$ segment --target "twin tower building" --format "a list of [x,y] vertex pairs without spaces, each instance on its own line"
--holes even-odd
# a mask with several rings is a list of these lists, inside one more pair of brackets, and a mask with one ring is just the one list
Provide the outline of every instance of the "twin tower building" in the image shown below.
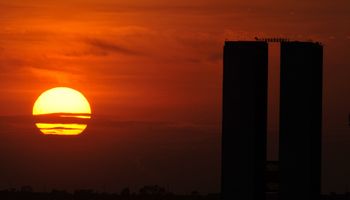
[[[226,41],[224,48],[223,108],[222,159],[222,200],[266,200],[266,161],[268,86],[268,43],[263,41]],[[320,198],[321,178],[321,139],[322,117],[322,89],[323,47],[320,43],[308,42],[297,42],[281,41],[280,60],[280,116],[278,176],[278,200],[312,200]]]

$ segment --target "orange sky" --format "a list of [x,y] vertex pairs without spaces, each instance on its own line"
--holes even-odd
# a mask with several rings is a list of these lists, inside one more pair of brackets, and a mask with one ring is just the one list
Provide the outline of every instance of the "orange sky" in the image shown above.
[[[217,2],[213,0],[199,1],[169,1],[161,3],[151,0],[133,1],[133,3],[109,1],[88,1],[69,0],[65,1],[12,1],[0,3],[1,20],[0,25],[1,85],[1,114],[28,114],[34,100],[45,89],[59,85],[69,86],[79,89],[91,99],[96,113],[117,115],[124,118],[139,118],[150,117],[148,113],[152,111],[156,119],[165,118],[172,119],[181,113],[172,115],[168,113],[188,111],[188,107],[203,114],[219,116],[221,88],[221,54],[224,39],[249,39],[256,35],[261,36],[275,35],[306,39],[312,38],[326,43],[335,42],[344,47],[337,52],[343,52],[349,43],[350,31],[346,25],[349,19],[349,1],[338,2],[336,7],[329,1],[322,3],[313,2],[298,4],[285,2],[281,3],[253,1],[245,3],[230,1]],[[127,112],[137,107],[139,112]]]
[[[310,0],[297,3],[292,0],[279,1],[193,0],[173,0],[169,1],[141,0],[119,2],[114,0],[61,0],[57,1],[31,0],[22,1],[18,0],[5,1],[0,0],[0,115],[30,115],[34,100],[46,89],[58,86],[68,86],[83,92],[90,101],[93,113],[98,116],[110,115],[118,119],[129,120],[168,121],[185,124],[209,123],[220,129],[221,103],[222,50],[224,39],[252,39],[256,36],[280,36],[303,40],[308,39],[318,40],[325,44],[324,91],[324,103],[325,137],[331,146],[340,146],[339,150],[350,152],[345,143],[336,143],[340,141],[349,141],[347,122],[347,115],[350,110],[350,58],[348,54],[350,50],[350,1]],[[337,157],[333,151],[324,155],[329,162],[341,162],[345,157]],[[346,173],[350,174],[350,161],[340,170],[339,175]],[[347,184],[345,177],[341,186],[326,185],[329,190],[335,190],[343,185]],[[330,178],[334,176],[329,172],[325,176]],[[332,139],[332,134],[336,134],[338,139]]]

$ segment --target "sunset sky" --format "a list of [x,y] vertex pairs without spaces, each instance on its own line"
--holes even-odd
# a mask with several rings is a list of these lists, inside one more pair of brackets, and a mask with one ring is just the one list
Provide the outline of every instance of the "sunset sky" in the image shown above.
[[[314,40],[324,43],[324,69],[323,192],[344,192],[350,190],[350,129],[348,125],[348,115],[350,111],[350,0],[265,1],[209,0],[170,0],[166,1],[148,0],[121,1],[111,0],[14,0],[8,1],[0,0],[0,162],[0,188],[32,185],[38,190],[57,188],[69,189],[86,187],[101,190],[117,191],[127,186],[136,188],[146,184],[157,184],[168,186],[171,190],[182,193],[197,190],[204,193],[220,191],[220,157],[222,74],[222,53],[224,40],[251,40],[255,37],[285,37],[295,40]],[[84,134],[80,138],[45,138],[39,133],[31,119],[32,108],[37,97],[46,90],[58,86],[72,87],[83,93],[91,104],[92,120]],[[276,71],[277,51],[272,51],[271,63],[272,76]],[[268,133],[273,136],[276,130],[272,127]],[[271,85],[271,91],[277,91],[278,87]],[[276,105],[273,97],[269,105]]]

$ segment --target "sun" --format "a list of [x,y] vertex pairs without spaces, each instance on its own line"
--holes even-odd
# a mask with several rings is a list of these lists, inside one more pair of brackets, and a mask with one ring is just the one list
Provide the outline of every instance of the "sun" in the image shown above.
[[57,87],[48,90],[44,92],[39,96],[34,104],[32,113],[35,118],[36,125],[43,134],[50,135],[76,135],[80,134],[84,131],[87,126],[87,120],[91,118],[91,110],[90,105],[88,101],[83,94],[78,91],[71,88],[65,87]]

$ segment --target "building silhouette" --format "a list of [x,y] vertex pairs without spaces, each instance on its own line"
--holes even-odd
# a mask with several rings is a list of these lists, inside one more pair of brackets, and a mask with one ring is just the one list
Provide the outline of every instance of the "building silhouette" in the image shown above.
[[222,155],[222,193],[225,199],[249,200],[262,199],[265,194],[265,183],[264,179],[266,155],[267,93],[268,52],[268,46],[267,42],[226,42],[224,48],[224,66],[223,89],[223,121],[222,146],[223,150]]
[[282,200],[309,199],[319,199],[320,192],[321,160],[321,139],[322,117],[322,65],[323,49],[321,45],[317,43],[303,42],[281,42],[281,63],[280,108],[280,143],[279,147],[280,187],[280,196]]
[[[308,200],[320,198],[321,155],[322,98],[322,86],[323,48],[321,44],[312,42],[298,42],[283,40],[281,44],[280,117],[280,144],[279,161],[273,164],[278,167],[277,178],[275,172],[266,172],[266,148],[267,114],[268,48],[268,41],[226,41],[224,48],[223,103],[222,148],[222,199],[227,200],[235,199],[244,200],[265,200],[267,190],[266,183],[280,182],[273,187],[278,189],[279,199],[283,200],[302,199]],[[265,174],[273,174],[272,182]]]

